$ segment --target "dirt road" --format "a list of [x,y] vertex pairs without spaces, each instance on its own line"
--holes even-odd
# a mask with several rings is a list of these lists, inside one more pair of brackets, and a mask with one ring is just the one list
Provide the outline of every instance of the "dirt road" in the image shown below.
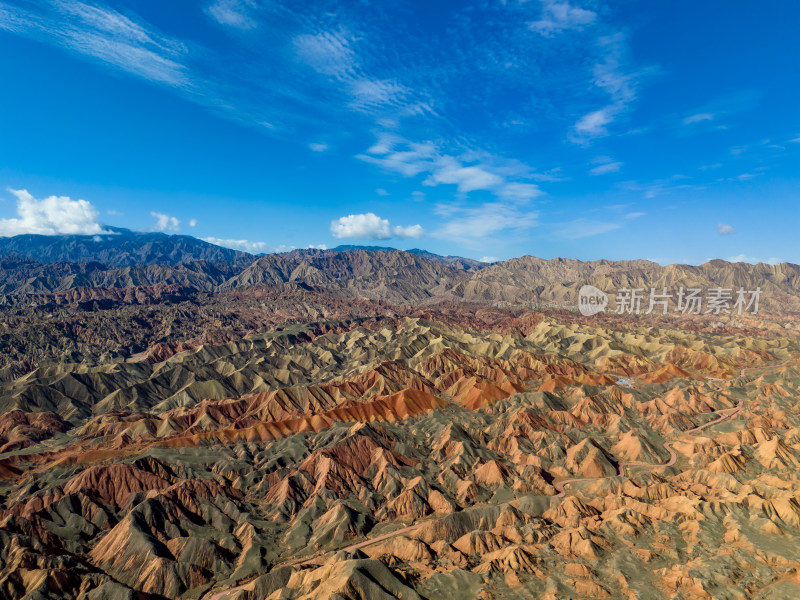
[[[618,465],[618,476],[624,476],[624,468],[629,467],[637,466],[648,467],[652,469],[669,467],[674,465],[677,460],[677,455],[672,446],[673,441],[668,441],[662,445],[668,452],[670,456],[669,460],[665,463],[624,462]],[[691,433],[699,431],[717,424],[738,414],[743,409],[743,400],[740,400],[737,406],[728,409],[724,409],[715,412],[722,416],[702,425],[692,428],[683,433]],[[553,484],[557,492],[556,497],[564,497],[566,492],[564,488],[565,484],[593,481],[605,478],[605,476],[600,477],[572,478],[556,482]],[[744,377],[747,369],[752,367],[747,367],[740,370],[740,377]],[[783,366],[792,360],[791,358],[775,366],[777,368]],[[726,381],[721,379],[709,378],[709,381]],[[716,386],[719,391],[722,391],[722,387]]]
[[[351,552],[369,545],[400,535],[414,531],[425,523],[418,523],[347,546],[337,551]],[[673,441],[667,441],[663,445],[670,457],[666,463],[651,463],[633,462],[619,463],[618,468],[618,476],[624,475],[624,467],[640,466],[649,467],[653,469],[673,466],[677,460],[677,455],[672,447]],[[720,417],[709,422],[686,431],[685,433],[697,432],[731,418],[740,412],[743,407],[743,400],[741,400],[736,407],[715,411]],[[606,478],[607,477],[598,477],[575,478],[554,482],[553,485],[557,492],[555,497],[564,497],[566,492],[564,486],[568,484],[589,481],[593,481]],[[246,584],[214,594],[205,600],[224,600],[231,594],[244,588]],[[315,563],[320,557],[314,557],[296,565],[305,566]],[[784,366],[796,357],[792,357],[775,366],[777,368]],[[760,368],[764,367],[745,367],[740,370],[740,377],[744,377],[746,369]],[[725,381],[719,379],[709,378],[710,381]]]
[[[421,527],[425,523],[418,523],[413,525],[378,536],[337,550],[337,552],[340,551],[351,552],[366,546],[406,533],[413,531]],[[300,564],[301,567],[312,563],[317,559],[313,558]]]

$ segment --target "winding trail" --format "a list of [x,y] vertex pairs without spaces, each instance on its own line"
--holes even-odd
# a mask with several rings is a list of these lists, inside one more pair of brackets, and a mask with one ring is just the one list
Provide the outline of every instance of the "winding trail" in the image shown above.
[[[418,523],[372,538],[341,548],[335,551],[351,552],[361,548],[399,535],[413,531],[421,527],[425,523]],[[299,566],[305,566],[313,563],[317,560],[317,556],[303,562],[299,563]]]
[[[667,441],[663,445],[670,455],[669,460],[665,463],[626,462],[618,464],[618,476],[624,476],[625,467],[641,466],[653,469],[673,466],[677,460],[677,455],[672,447],[673,441]],[[720,417],[704,424],[685,431],[684,434],[697,432],[731,418],[742,410],[744,403],[743,398],[735,407],[715,411]],[[564,497],[566,492],[563,485],[575,483],[600,480],[609,476],[601,476],[599,477],[571,478],[552,483],[557,492],[556,497]],[[747,369],[770,368],[769,365],[744,367],[740,371],[739,378],[744,377]],[[771,368],[779,368],[786,365],[797,357],[790,357]],[[708,378],[708,381],[731,381],[717,378]],[[723,388],[712,383],[721,393]]]
[[[670,456],[669,460],[665,463],[626,462],[618,464],[617,473],[618,476],[624,476],[624,469],[627,467],[633,467],[638,466],[654,468],[664,468],[672,466],[677,462],[677,455],[675,451],[672,447],[673,441],[667,441],[662,445],[668,452]],[[697,432],[731,418],[740,412],[743,407],[743,400],[740,400],[736,407],[715,411],[716,414],[727,413],[709,422],[685,431],[684,433],[690,433]],[[573,478],[560,481],[553,484],[557,492],[556,497],[564,497],[566,492],[564,488],[565,484],[597,480],[606,478],[607,476],[599,477]]]
[[[334,552],[351,552],[367,546],[390,538],[417,530],[429,521],[425,521],[374,537],[333,551]],[[618,476],[624,476],[625,467],[641,466],[653,469],[673,466],[677,460],[677,455],[672,445],[675,441],[666,441],[663,446],[670,456],[669,460],[665,463],[624,462],[618,465]],[[744,401],[740,400],[735,407],[715,411],[720,417],[704,424],[685,431],[684,434],[700,431],[733,417],[742,410]],[[557,492],[554,497],[564,498],[566,492],[564,486],[568,484],[604,479],[610,476],[602,476],[599,477],[572,478],[554,482],[553,485]],[[246,587],[251,581],[247,583],[216,593],[204,600],[225,600],[229,595]],[[300,562],[293,562],[287,563],[281,566],[307,566],[316,563],[321,556],[313,556]],[[739,378],[744,377],[746,369],[769,368],[769,366],[752,366],[741,368]],[[798,357],[794,356],[785,360],[772,368],[780,368]],[[732,381],[715,378],[708,378],[708,381]],[[723,390],[720,386],[716,386],[719,392]]]

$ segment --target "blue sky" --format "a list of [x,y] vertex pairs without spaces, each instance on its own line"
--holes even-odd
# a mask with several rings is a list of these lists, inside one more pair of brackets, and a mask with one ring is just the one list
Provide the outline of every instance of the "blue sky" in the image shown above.
[[784,0],[763,7],[746,1],[596,2],[287,2],[245,0],[88,2],[0,0],[0,236],[21,233],[102,233],[104,224],[187,234],[254,251],[346,244],[386,245],[487,259],[520,256],[631,259],[700,263],[709,258],[799,262],[800,56],[800,4]]

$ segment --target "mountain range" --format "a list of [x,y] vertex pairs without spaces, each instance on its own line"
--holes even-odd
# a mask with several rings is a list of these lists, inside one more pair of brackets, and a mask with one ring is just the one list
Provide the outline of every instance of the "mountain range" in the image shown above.
[[684,265],[663,266],[650,261],[583,261],[560,258],[549,260],[528,256],[490,264],[452,256],[444,257],[420,250],[402,251],[389,248],[344,246],[329,250],[301,250],[257,256],[220,247],[191,237],[119,230],[114,236],[102,236],[99,242],[91,236],[20,236],[0,239],[0,290],[3,294],[32,294],[58,292],[78,288],[121,288],[148,285],[178,285],[201,291],[223,291],[246,287],[292,283],[315,289],[337,289],[355,296],[408,304],[452,300],[487,303],[548,304],[575,307],[579,289],[587,284],[611,293],[622,288],[668,290],[675,293],[679,287],[708,289],[716,287],[751,290],[762,288],[762,307],[793,311],[800,310],[800,266],[787,263],[754,265],[713,260],[698,266]]
[[[348,246],[252,256],[188,237],[118,231],[96,241],[85,236],[21,236],[0,241],[0,597],[13,600],[368,600],[679,599],[795,598],[800,588],[800,266],[710,262],[697,266],[625,261],[520,258],[489,264],[417,250]],[[586,283],[612,294],[617,288],[761,288],[759,313],[580,314],[577,293]]]

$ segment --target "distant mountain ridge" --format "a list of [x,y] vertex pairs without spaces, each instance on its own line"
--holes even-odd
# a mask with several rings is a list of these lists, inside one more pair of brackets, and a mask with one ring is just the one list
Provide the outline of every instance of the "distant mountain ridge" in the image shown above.
[[400,305],[455,301],[494,304],[575,306],[579,289],[587,283],[610,293],[622,288],[663,289],[675,293],[679,287],[763,289],[762,306],[800,312],[800,267],[789,263],[752,265],[715,260],[698,266],[682,265],[663,266],[646,260],[622,261],[584,261],[560,258],[548,260],[527,256],[491,264],[458,257],[444,257],[421,250],[404,251],[379,247],[343,246],[332,250],[310,249],[256,256],[215,246],[188,236],[123,232],[116,239],[95,241],[89,236],[63,236],[48,241],[41,236],[20,236],[0,240],[0,254],[14,254],[0,259],[0,294],[44,294],[80,288],[128,288],[144,286],[174,285],[206,292],[219,292],[259,286],[278,287],[290,284],[321,291],[328,290]]
[[105,227],[111,233],[99,235],[64,235],[50,236],[29,234],[0,238],[0,256],[13,256],[42,263],[82,263],[97,262],[113,268],[143,265],[178,264],[201,260],[229,264],[245,264],[254,260],[254,256],[248,253],[221,247],[188,235],[170,235],[158,232],[135,232],[124,228]]

